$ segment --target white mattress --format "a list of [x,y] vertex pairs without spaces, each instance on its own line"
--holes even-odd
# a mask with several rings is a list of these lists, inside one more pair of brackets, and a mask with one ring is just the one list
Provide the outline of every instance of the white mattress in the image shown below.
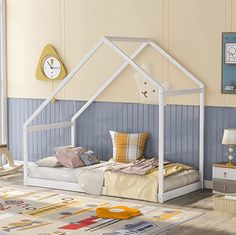
[[[54,168],[50,167],[40,167],[36,165],[37,164],[31,162],[30,164],[29,162],[29,177],[36,178],[51,180],[68,182],[73,183],[78,183],[77,178],[78,173],[83,170],[81,169],[83,168],[69,169],[71,168],[62,167],[58,167]],[[166,177],[164,181],[164,192],[168,191],[187,185],[198,181],[199,179],[199,172],[196,170],[185,170],[183,171],[170,176]]]
[[198,181],[200,179],[199,175],[199,171],[195,170],[185,170],[183,171],[182,171],[173,175],[171,175],[165,178],[164,181],[164,192],[166,192],[183,186],[191,184]]
[[79,166],[79,168],[72,169],[64,167],[40,167],[34,163],[33,162],[29,162],[29,177],[44,179],[51,180],[62,181],[66,182],[77,183],[77,177],[76,177],[79,172],[83,170]]

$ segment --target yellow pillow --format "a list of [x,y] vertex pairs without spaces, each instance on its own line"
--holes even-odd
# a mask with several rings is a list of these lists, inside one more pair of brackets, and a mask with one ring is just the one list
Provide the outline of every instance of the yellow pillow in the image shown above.
[[113,160],[118,162],[125,163],[132,162],[142,157],[143,156],[143,152],[146,141],[149,135],[147,132],[139,133],[131,133],[133,134],[114,132],[115,131],[110,131],[111,139],[112,137],[113,147]]

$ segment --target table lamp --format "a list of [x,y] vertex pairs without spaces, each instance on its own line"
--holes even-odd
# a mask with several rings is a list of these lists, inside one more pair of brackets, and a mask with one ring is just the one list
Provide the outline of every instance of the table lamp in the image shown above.
[[232,128],[228,129],[224,129],[224,132],[222,140],[222,144],[227,145],[228,145],[228,161],[227,165],[234,165],[233,160],[233,151],[234,151],[233,147],[236,143],[236,128]]

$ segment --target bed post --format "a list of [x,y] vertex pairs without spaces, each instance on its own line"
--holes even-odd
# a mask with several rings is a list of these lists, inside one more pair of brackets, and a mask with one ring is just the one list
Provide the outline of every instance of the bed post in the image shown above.
[[159,182],[158,201],[159,203],[163,203],[164,201],[164,196],[163,198],[164,190],[164,92],[163,90],[159,90],[159,173],[158,178],[159,178],[158,182]]
[[76,145],[76,121],[72,121],[71,132],[71,144],[74,148]]
[[204,186],[204,87],[202,87],[202,92],[200,94],[200,114],[199,135],[199,169],[200,177],[201,187],[203,190]]

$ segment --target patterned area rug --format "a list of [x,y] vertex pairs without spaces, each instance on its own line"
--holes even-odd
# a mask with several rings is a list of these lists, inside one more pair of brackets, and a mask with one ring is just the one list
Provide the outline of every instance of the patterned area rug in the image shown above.
[[[117,235],[140,234],[156,234],[174,227],[182,223],[201,215],[202,213],[176,209],[167,208],[163,208],[156,206],[144,206],[140,204],[135,204],[92,198],[88,196],[84,197],[80,196],[73,196],[69,194],[59,194],[54,191],[48,191],[40,189],[37,190],[8,187],[6,188],[0,188],[0,234],[21,235],[77,235],[82,234]],[[113,206],[120,205],[138,208],[142,211],[142,215],[128,220],[102,219],[95,217],[95,211],[97,207],[108,206]]]

